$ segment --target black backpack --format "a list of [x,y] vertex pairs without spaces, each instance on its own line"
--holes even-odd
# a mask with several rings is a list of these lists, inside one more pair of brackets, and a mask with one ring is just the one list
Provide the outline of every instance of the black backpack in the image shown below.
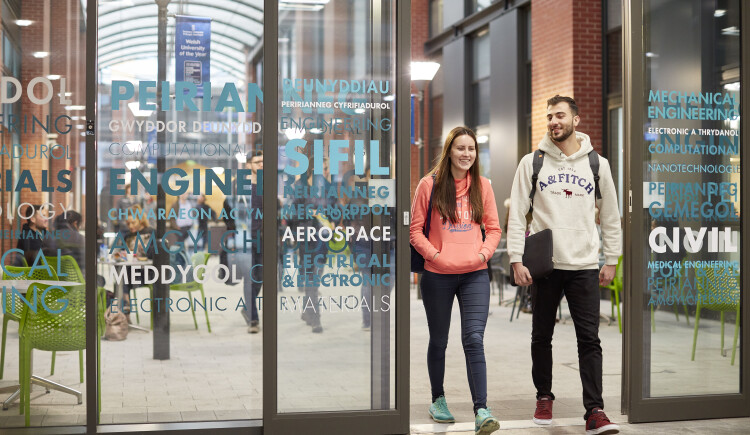
[[[536,191],[538,175],[543,165],[545,152],[540,150],[534,151],[533,163],[532,186],[529,196],[530,202],[529,214],[533,212],[533,201]],[[591,150],[588,154],[589,161],[592,172],[594,176],[595,186],[595,198],[600,199],[602,198],[599,187],[599,155],[595,150]]]

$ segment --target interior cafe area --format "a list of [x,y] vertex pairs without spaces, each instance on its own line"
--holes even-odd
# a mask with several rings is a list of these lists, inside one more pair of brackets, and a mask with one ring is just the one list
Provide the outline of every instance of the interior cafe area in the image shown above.
[[449,131],[462,124],[475,133],[476,159],[495,199],[502,235],[487,259],[490,287],[488,320],[483,338],[487,370],[487,401],[503,433],[585,433],[575,317],[564,294],[555,310],[555,417],[547,427],[532,421],[537,392],[532,379],[531,331],[536,287],[512,285],[507,234],[515,169],[548,135],[547,99],[559,94],[576,98],[583,131],[613,174],[623,247],[612,283],[600,286],[599,336],[604,357],[602,381],[607,414],[626,433],[745,433],[750,424],[750,369],[747,356],[750,316],[744,283],[744,198],[750,190],[741,167],[748,86],[742,87],[750,52],[750,6],[735,0],[0,0],[0,251],[2,336],[0,346],[0,434],[166,433],[267,434],[428,434],[477,432],[463,344],[463,300],[454,302],[445,362],[445,387],[456,421],[439,423],[428,411],[433,403],[427,356],[430,338],[420,273],[411,273],[409,227],[417,185],[439,162]]

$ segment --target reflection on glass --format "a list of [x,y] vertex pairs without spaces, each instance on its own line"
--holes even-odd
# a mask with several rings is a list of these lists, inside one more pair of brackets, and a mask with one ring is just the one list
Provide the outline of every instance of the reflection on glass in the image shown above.
[[488,7],[494,1],[492,0],[473,0],[473,12],[477,12],[482,10]]
[[281,413],[297,412],[388,409],[395,405],[394,330],[395,239],[394,119],[395,73],[395,2],[382,2],[376,7],[361,1],[331,1],[318,11],[280,9],[279,32],[285,44],[279,55],[280,85],[279,118],[279,237],[281,241],[278,292],[278,408]]
[[[0,399],[7,411],[0,413],[0,428],[79,425],[85,422],[87,411],[82,395],[86,389],[83,372],[78,368],[85,355],[85,292],[96,290],[82,285],[85,269],[82,206],[86,193],[82,184],[84,143],[85,63],[83,45],[86,35],[81,2],[50,2],[48,15],[39,13],[40,5],[29,2],[5,2],[2,17],[2,113],[0,117],[0,171],[4,188],[0,189],[2,276],[0,300],[3,323],[0,353]],[[21,409],[17,393],[20,384],[26,394],[25,407]]]
[[[100,2],[98,50],[98,222],[103,230],[97,272],[101,275],[108,316],[127,319],[125,331],[117,335],[109,327],[102,345],[102,424],[253,419],[262,417],[262,334],[260,330],[262,306],[259,228],[262,220],[262,134],[259,115],[262,111],[262,84],[256,74],[262,59],[249,53],[262,53],[263,13],[261,1],[170,2],[161,22],[154,0],[134,0],[130,2]],[[166,29],[166,51],[159,52],[157,43],[159,25]],[[160,62],[167,74],[158,78]]]
[[650,319],[650,327],[644,328],[645,364],[651,374],[645,378],[644,393],[646,397],[739,393],[739,354],[736,350],[739,309],[739,285],[741,238],[739,229],[740,189],[739,2],[731,1],[721,2],[729,12],[717,15],[700,0],[676,1],[645,2],[645,72],[646,124],[644,128],[644,217],[649,239],[644,241],[646,275],[640,286],[646,293],[645,319]]

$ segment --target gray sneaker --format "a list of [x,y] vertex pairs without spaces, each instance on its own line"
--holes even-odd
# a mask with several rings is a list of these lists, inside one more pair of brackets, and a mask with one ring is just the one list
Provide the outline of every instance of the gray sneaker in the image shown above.
[[259,321],[251,321],[250,325],[248,327],[248,333],[255,334],[260,332],[260,330]]

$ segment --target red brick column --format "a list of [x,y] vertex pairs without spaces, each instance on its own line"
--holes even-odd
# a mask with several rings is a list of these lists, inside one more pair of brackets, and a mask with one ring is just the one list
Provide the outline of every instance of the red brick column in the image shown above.
[[[429,84],[425,84],[423,95],[423,104],[419,104],[419,100],[415,101],[415,126],[418,130],[415,134],[415,138],[419,136],[420,123],[424,124],[422,141],[423,145],[421,149],[415,146],[411,147],[411,165],[410,192],[412,199],[419,180],[424,174],[420,174],[419,167],[420,151],[425,163],[425,170],[430,169],[429,153],[430,131]],[[413,0],[411,4],[411,61],[430,61],[431,59],[424,54],[424,44],[429,38],[429,0]],[[417,94],[420,90],[412,84],[411,94]],[[419,110],[423,109],[423,113]]]
[[[32,26],[22,29],[22,43],[21,48],[22,64],[20,81],[23,88],[23,94],[21,98],[21,116],[27,117],[30,124],[34,115],[42,121],[49,112],[48,105],[38,105],[31,102],[26,91],[26,86],[32,78],[45,76],[44,65],[49,60],[35,58],[32,54],[38,51],[45,51],[44,30],[45,23],[44,2],[40,0],[29,0],[21,3],[21,17],[35,22]],[[49,170],[49,160],[38,155],[35,159],[21,158],[20,165],[22,170],[29,170],[34,180],[41,180],[41,170]],[[47,144],[47,135],[38,127],[35,132],[29,127],[25,131],[21,131],[21,142],[27,146]],[[21,202],[28,202],[34,204],[40,204],[45,198],[43,192],[35,192],[23,191],[20,196]],[[40,84],[37,93],[38,98],[42,95]]]
[[531,8],[532,66],[532,141],[534,149],[546,131],[546,100],[556,94],[572,96],[579,105],[581,120],[577,130],[589,134],[595,149],[601,152],[603,134],[602,69],[602,13],[600,0],[533,0]]

